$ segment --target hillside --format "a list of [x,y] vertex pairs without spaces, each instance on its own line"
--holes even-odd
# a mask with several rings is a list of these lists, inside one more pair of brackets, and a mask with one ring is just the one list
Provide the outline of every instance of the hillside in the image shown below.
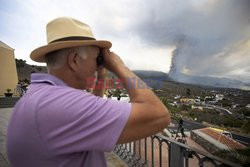
[[25,60],[19,59],[21,60],[17,59],[16,60],[16,64],[18,77],[19,81],[23,81],[28,82],[30,81],[30,74],[32,73],[36,73],[40,72],[45,73],[47,72],[47,68],[45,66],[41,66],[31,65],[27,64]]
[[[235,88],[239,89],[250,90],[250,83],[246,83],[238,80],[235,80],[227,78],[205,77],[203,76],[194,76],[182,74],[179,74],[182,76],[178,79],[176,79],[171,77],[166,73],[158,71],[153,71],[135,70],[134,73],[144,80],[150,80],[160,82],[170,82],[173,84],[182,85],[191,85],[195,87],[200,87],[223,88]],[[16,63],[19,81],[30,81],[30,74],[35,72],[36,73],[42,72],[46,73],[48,69],[44,66],[40,66],[32,65],[27,64],[25,60],[20,59],[20,60],[16,59]],[[112,78],[116,76],[112,73],[108,76]]]
[[179,74],[178,80],[173,78],[173,79],[178,82],[187,83],[196,85],[200,85],[216,87],[229,88],[234,88],[246,90],[250,90],[250,83],[242,82],[243,81],[227,78],[221,78],[206,76],[195,76],[183,74]]
[[171,75],[171,77],[166,73],[165,73],[158,71],[149,71],[138,70],[134,71],[138,76],[144,79],[152,79],[160,81],[174,81],[178,83],[189,84],[193,85],[209,87],[222,88],[233,88],[246,90],[250,90],[250,83],[246,83],[238,80],[226,78],[222,78],[203,76],[195,76],[183,74],[179,74],[178,78],[172,77]]

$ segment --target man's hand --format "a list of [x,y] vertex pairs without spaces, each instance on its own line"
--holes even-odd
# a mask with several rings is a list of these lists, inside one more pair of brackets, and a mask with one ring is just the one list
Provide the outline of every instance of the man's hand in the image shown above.
[[116,73],[119,68],[120,67],[121,67],[125,66],[124,62],[122,60],[118,55],[113,52],[109,52],[111,51],[108,49],[102,49],[101,51],[104,57],[104,67],[108,69],[110,71]]
[[104,67],[99,67],[97,70],[97,79],[106,79],[106,78],[108,74],[108,70]]
[[[102,86],[105,87],[105,82],[107,81],[105,81],[107,77],[108,71],[106,68],[102,67],[98,67],[97,72],[97,77],[95,82],[94,87],[97,86],[97,88],[94,88],[91,90],[92,94],[93,94],[97,96],[103,97],[104,96],[105,88],[102,88]],[[97,82],[100,81],[101,79],[102,83]],[[97,85],[99,84],[104,84],[102,85]]]

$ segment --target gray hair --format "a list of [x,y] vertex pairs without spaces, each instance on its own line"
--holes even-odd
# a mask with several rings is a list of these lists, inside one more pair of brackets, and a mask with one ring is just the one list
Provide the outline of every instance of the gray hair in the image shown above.
[[78,55],[80,55],[82,59],[86,59],[88,54],[86,54],[87,51],[90,46],[80,46],[82,47],[78,47],[66,48],[54,51],[47,54],[46,53],[45,60],[45,61],[47,65],[48,70],[51,69],[56,69],[60,68],[66,63],[66,59],[67,55],[71,52],[73,52],[82,53]]

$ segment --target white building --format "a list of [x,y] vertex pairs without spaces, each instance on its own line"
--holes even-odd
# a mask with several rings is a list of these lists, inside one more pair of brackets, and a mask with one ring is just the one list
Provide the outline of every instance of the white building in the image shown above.
[[215,98],[216,101],[223,100],[224,96],[223,94],[217,94],[216,93]]

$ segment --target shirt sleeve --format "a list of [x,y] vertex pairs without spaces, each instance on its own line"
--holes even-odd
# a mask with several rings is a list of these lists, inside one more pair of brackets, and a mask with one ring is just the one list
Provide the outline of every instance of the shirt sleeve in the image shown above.
[[[49,93],[39,105],[39,113],[37,113],[37,122],[40,135],[48,150],[56,154],[72,153],[86,151],[111,151],[117,142],[128,120],[131,110],[131,105],[130,103],[100,98],[89,93],[70,88],[66,90],[54,90]],[[41,110],[43,107],[47,109],[46,111]]]

